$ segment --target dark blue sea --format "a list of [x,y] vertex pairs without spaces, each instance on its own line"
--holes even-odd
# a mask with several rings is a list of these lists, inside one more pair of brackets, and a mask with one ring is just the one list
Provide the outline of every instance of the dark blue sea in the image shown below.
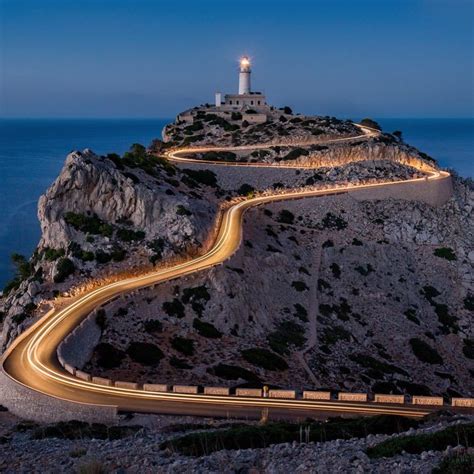
[[[100,155],[111,152],[124,153],[132,143],[148,144],[153,138],[160,137],[162,128],[170,120],[166,119],[104,119],[98,120],[44,119],[40,120],[20,119],[0,119],[0,289],[13,274],[9,256],[14,252],[30,255],[38,242],[40,233],[36,212],[38,198],[58,175],[66,156],[72,150],[90,148]],[[401,130],[405,140],[437,159],[442,166],[453,168],[464,177],[474,177],[474,119],[377,119],[385,131]]]

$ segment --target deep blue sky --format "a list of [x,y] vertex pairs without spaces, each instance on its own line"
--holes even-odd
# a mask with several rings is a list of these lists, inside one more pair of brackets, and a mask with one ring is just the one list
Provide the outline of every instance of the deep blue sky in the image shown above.
[[306,0],[193,0],[94,0],[0,0],[2,17],[0,115],[22,117],[169,117],[190,106],[213,100],[214,91],[235,92],[237,87],[237,58],[247,52],[253,59],[253,85],[266,93],[270,102],[276,105],[291,105],[296,111],[326,115],[392,117],[474,117],[473,80],[473,17],[474,1],[470,0]]

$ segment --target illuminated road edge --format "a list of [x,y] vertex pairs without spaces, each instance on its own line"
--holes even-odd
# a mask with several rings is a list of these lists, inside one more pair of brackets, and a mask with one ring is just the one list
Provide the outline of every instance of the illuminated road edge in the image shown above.
[[[408,183],[423,183],[429,180],[450,179],[449,173],[433,169],[425,172],[429,177],[369,184],[337,186],[323,189],[305,189],[249,198],[233,205],[223,213],[215,242],[209,251],[202,255],[180,264],[138,276],[126,278],[100,287],[85,294],[61,310],[53,309],[18,337],[6,351],[1,360],[2,369],[5,375],[18,384],[47,396],[83,405],[112,406],[122,411],[128,411],[218,416],[224,414],[236,416],[245,415],[256,416],[263,408],[294,417],[299,417],[318,412],[327,412],[369,414],[394,414],[419,417],[442,407],[435,407],[364,402],[352,402],[291,399],[293,400],[161,392],[155,392],[101,385],[74,377],[62,368],[57,357],[57,349],[60,343],[96,308],[124,293],[148,287],[202,270],[222,263],[231,257],[240,246],[242,238],[242,221],[244,213],[252,207],[278,201],[339,194],[357,190],[393,186]],[[191,161],[212,165],[212,162],[176,157],[177,153],[190,153],[191,149],[170,152],[169,159]],[[266,145],[255,145],[248,148],[261,148]],[[365,136],[376,133],[364,130]],[[255,166],[255,163],[242,163],[246,166]],[[361,135],[350,139],[361,139]]]

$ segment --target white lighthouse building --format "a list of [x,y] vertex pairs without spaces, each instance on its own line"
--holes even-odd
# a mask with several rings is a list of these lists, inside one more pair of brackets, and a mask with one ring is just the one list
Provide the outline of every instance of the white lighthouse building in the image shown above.
[[239,84],[239,95],[250,94],[250,76],[251,74],[250,61],[248,57],[242,57],[240,61]]
[[[240,58],[239,73],[239,81],[238,94],[226,94],[224,97],[224,103],[221,102],[221,94],[216,92],[216,106],[220,107],[224,110],[232,110],[245,112],[245,109],[256,112],[263,112],[268,109],[265,97],[261,92],[255,92],[251,90],[251,63],[249,57],[245,56]],[[264,121],[261,116],[260,118],[255,117],[256,120]]]
[[[271,106],[267,105],[265,96],[260,92],[251,91],[251,62],[249,56],[242,56],[239,62],[239,81],[237,94],[225,94],[223,101],[221,92],[216,92],[214,107],[206,103],[206,112],[213,113],[227,119],[232,116],[239,116],[241,121],[245,121],[249,123],[261,123],[266,122],[271,110]],[[178,120],[192,123],[196,112],[196,108],[185,111],[177,116]]]

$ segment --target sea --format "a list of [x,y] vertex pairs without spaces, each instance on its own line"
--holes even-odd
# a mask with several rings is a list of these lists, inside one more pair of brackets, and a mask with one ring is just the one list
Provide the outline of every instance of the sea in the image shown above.
[[[14,270],[10,261],[11,254],[16,252],[30,257],[40,238],[40,229],[37,217],[37,205],[38,199],[58,175],[69,151],[89,148],[98,154],[115,153],[123,154],[133,143],[149,144],[152,139],[161,137],[161,130],[170,119],[159,118],[155,119],[0,119],[0,289],[13,275]],[[384,131],[391,132],[398,130],[402,131],[404,140],[438,160],[441,166],[456,170],[462,177],[474,177],[474,119],[416,119],[382,118],[376,119]]]

